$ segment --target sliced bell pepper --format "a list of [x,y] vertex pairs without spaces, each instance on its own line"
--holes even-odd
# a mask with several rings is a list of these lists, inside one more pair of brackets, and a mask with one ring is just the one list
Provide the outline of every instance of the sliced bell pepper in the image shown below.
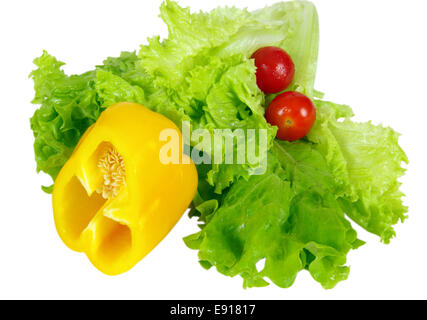
[[[115,275],[129,270],[153,249],[169,232],[187,209],[195,194],[197,186],[197,172],[194,164],[182,151],[182,134],[173,122],[161,115],[151,111],[141,105],[132,103],[119,103],[106,109],[94,125],[90,127],[81,139],[74,152],[60,172],[55,182],[53,193],[53,205],[55,221],[58,233],[66,245],[73,250],[85,253],[94,266],[106,274]],[[162,164],[158,156],[164,143],[159,138],[161,132],[166,129],[172,129],[178,131],[180,153],[182,157],[179,163]]]

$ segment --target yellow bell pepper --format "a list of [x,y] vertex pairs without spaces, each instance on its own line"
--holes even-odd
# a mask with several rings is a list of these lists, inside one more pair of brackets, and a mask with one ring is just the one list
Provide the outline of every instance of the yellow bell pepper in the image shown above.
[[[58,233],[66,245],[73,250],[85,253],[96,268],[108,275],[120,274],[130,269],[152,250],[170,231],[188,207],[195,194],[197,186],[197,172],[194,164],[182,151],[182,135],[178,128],[168,119],[138,104],[130,103],[120,103],[109,107],[103,112],[97,122],[87,130],[70,158],[60,172],[55,182],[53,193],[53,207],[55,221]],[[179,135],[182,160],[179,164],[163,164],[159,158],[159,153],[163,145],[159,138],[161,132],[166,129],[174,129]]]

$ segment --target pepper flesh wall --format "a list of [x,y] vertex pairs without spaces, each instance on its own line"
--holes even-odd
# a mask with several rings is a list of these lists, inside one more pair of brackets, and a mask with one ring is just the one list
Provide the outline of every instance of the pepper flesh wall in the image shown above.
[[110,275],[120,274],[129,270],[152,250],[171,230],[191,203],[197,188],[197,171],[191,159],[186,159],[178,163],[163,164],[158,157],[162,144],[159,138],[161,132],[166,129],[172,129],[178,131],[180,142],[179,146],[182,157],[188,157],[182,153],[182,134],[175,124],[163,116],[135,103],[121,103],[111,106],[103,112],[97,122],[82,137],[73,154],[60,172],[55,182],[53,193],[53,207],[56,226],[59,235],[66,245],[73,250],[85,253],[94,266],[104,273]]

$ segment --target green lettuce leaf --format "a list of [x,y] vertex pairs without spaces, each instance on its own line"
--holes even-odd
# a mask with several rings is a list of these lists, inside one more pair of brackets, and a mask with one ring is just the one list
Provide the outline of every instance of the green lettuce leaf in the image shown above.
[[[35,97],[31,103],[42,105],[35,112],[30,122],[35,137],[34,148],[38,172],[42,171],[50,175],[54,181],[62,167],[70,156],[82,135],[97,119],[108,103],[102,100],[107,99],[113,100],[114,92],[107,98],[98,79],[107,78],[109,73],[116,80],[120,75],[136,83],[141,83],[142,76],[136,77],[135,65],[138,58],[135,53],[125,52],[118,58],[108,58],[103,65],[97,67],[99,74],[95,70],[79,75],[66,75],[61,68],[65,64],[44,51],[42,56],[33,61],[37,67],[30,75],[34,82]],[[114,85],[114,90],[116,95],[122,84],[119,80]],[[43,188],[47,192],[51,192],[53,187]]]
[[218,8],[206,13],[202,12],[191,15],[189,8],[182,8],[176,2],[167,0],[160,6],[160,16],[167,25],[169,32],[168,40],[161,41],[158,36],[149,39],[149,44],[141,47],[139,54],[144,69],[154,78],[165,86],[170,87],[174,87],[180,84],[185,78],[186,73],[190,70],[194,68],[203,56],[209,57],[210,55],[206,53],[207,49],[216,47],[224,43],[243,26],[250,17],[249,13],[245,10],[241,10],[236,8]]
[[[202,89],[197,93],[200,99],[196,102],[202,104],[203,115],[199,118],[191,118],[194,129],[208,129],[215,140],[216,129],[243,130],[247,138],[246,144],[252,143],[256,144],[259,140],[259,131],[255,130],[256,134],[251,140],[247,133],[249,129],[265,129],[267,134],[267,148],[270,148],[276,134],[276,129],[268,124],[264,117],[264,96],[256,86],[255,67],[252,60],[247,60],[242,57],[233,57],[235,61],[231,64],[223,64],[222,69],[215,66],[220,63],[216,58],[213,66],[209,65],[198,69],[198,76],[188,78],[190,92],[194,92],[196,86]],[[215,192],[220,193],[239,177],[248,177],[251,167],[259,164],[251,165],[247,162],[243,164],[213,164],[208,176],[208,182],[215,187]],[[224,71],[216,75],[216,81],[200,81],[200,76],[218,72],[219,69]],[[211,87],[207,89],[196,85],[203,82]],[[223,135],[228,136],[234,134],[230,132]],[[192,147],[198,142],[192,141]],[[184,96],[181,90],[181,97]],[[188,96],[192,98],[192,93]]]
[[35,136],[34,148],[37,165],[37,171],[43,171],[50,175],[54,180],[62,167],[68,159],[81,136],[92,123],[99,117],[100,111],[96,96],[95,83],[95,72],[90,72],[76,76],[68,76],[60,69],[64,64],[44,51],[42,56],[33,61],[39,67],[29,75],[34,79],[35,99],[31,102],[42,105],[31,119],[31,127]]
[[403,193],[399,189],[401,183],[397,180],[406,172],[401,163],[408,163],[408,159],[398,143],[399,134],[390,128],[386,128],[382,126],[376,126],[371,123],[357,123],[350,120],[353,114],[349,107],[322,101],[317,101],[316,106],[318,117],[316,124],[308,136],[309,140],[316,143],[316,147],[326,158],[337,183],[340,187],[337,193],[341,205],[350,218],[367,230],[380,236],[383,242],[388,243],[395,234],[392,226],[400,221],[404,221],[407,209],[402,202]]
[[[265,98],[256,85],[255,67],[250,55],[259,48],[268,45],[279,46],[291,53],[296,66],[296,75],[290,89],[301,91],[312,97],[318,50],[318,18],[314,5],[306,1],[281,3],[252,12],[235,8],[218,8],[209,12],[190,13],[189,8],[181,8],[175,1],[165,1],[161,7],[161,18],[166,22],[169,32],[168,39],[161,41],[159,37],[150,38],[148,45],[142,46],[138,55],[141,59],[140,66],[153,80],[154,87],[162,92],[161,96],[166,96],[168,104],[190,117],[193,129],[208,129],[213,136],[215,129],[267,129],[267,148],[271,147],[276,131],[264,119]],[[217,193],[221,193],[240,177],[248,178],[252,166],[247,163],[241,165],[214,164],[206,177]],[[191,146],[197,146],[198,140],[192,139]],[[148,97],[148,105],[152,99]]]
[[149,38],[149,45],[142,46],[139,54],[143,68],[158,81],[169,87],[175,87],[185,79],[185,75],[191,70],[199,65],[204,58],[216,57],[225,58],[235,55],[243,55],[248,59],[258,49],[265,46],[278,46],[290,53],[296,66],[296,72],[293,83],[288,90],[298,90],[310,96],[314,93],[314,82],[317,64],[319,37],[319,31],[317,11],[312,3],[305,1],[281,2],[269,7],[252,12],[235,8],[218,8],[209,12],[191,13],[189,8],[181,8],[177,3],[168,0],[161,5],[160,16],[168,26],[169,35],[167,40],[161,41],[159,37]]
[[[267,46],[275,46],[280,47],[290,54],[295,65],[296,71],[293,81],[287,90],[298,91],[303,93],[311,97],[314,95],[314,83],[317,67],[317,63],[319,43],[319,27],[317,10],[311,2],[305,1],[292,1],[288,2],[279,2],[271,6],[252,12],[250,16],[251,20],[246,23],[227,43],[225,43],[214,52],[220,56],[229,56],[227,55],[242,53],[249,57],[258,49]],[[277,95],[270,95],[267,100],[270,101]]]
[[[240,275],[244,280],[244,287],[255,287],[268,285],[267,278],[280,287],[286,288],[292,285],[299,271],[305,269],[325,288],[332,288],[340,281],[347,278],[350,269],[345,265],[347,252],[351,249],[359,247],[362,243],[357,237],[356,232],[345,218],[344,213],[334,196],[335,181],[324,158],[311,143],[289,143],[275,142],[268,160],[268,171],[265,175],[252,176],[247,180],[241,179],[233,184],[227,194],[220,199],[212,199],[199,203],[195,210],[199,211],[200,220],[205,222],[200,232],[185,238],[186,244],[193,249],[198,249],[200,262],[206,269],[214,265],[219,272],[229,276]],[[265,267],[261,270],[257,270],[257,263],[265,258]]]

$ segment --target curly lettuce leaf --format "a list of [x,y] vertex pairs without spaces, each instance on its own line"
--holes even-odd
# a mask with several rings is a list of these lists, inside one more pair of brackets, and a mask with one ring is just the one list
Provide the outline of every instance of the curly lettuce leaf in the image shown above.
[[311,2],[303,1],[281,2],[257,11],[249,12],[245,9],[229,8],[218,8],[208,12],[191,13],[189,8],[182,8],[176,2],[167,0],[161,7],[160,17],[168,24],[169,35],[167,40],[161,41],[159,37],[149,38],[149,44],[141,47],[139,54],[143,68],[160,83],[168,87],[175,87],[185,79],[185,74],[199,65],[201,57],[216,57],[225,58],[235,55],[243,55],[248,59],[258,49],[265,46],[278,46],[290,53],[296,66],[296,72],[293,83],[289,89],[300,91],[310,96],[314,94],[314,81],[316,72],[319,40],[318,14],[315,7]]
[[[205,82],[211,85],[209,89],[205,91],[205,95],[202,99],[197,101],[202,103],[204,112],[200,120],[196,119],[192,119],[192,125],[196,124],[197,128],[202,128],[210,130],[212,136],[215,136],[215,129],[229,129],[234,130],[239,129],[244,131],[247,138],[246,144],[253,143],[255,146],[259,140],[259,131],[256,130],[256,135],[250,139],[247,133],[248,129],[266,129],[267,148],[270,148],[276,134],[276,129],[267,123],[264,117],[264,96],[260,91],[256,84],[255,67],[252,61],[242,58],[242,60],[228,67],[222,68],[224,70],[222,74],[218,74],[216,82]],[[208,175],[208,182],[215,187],[215,192],[220,193],[240,177],[248,177],[251,167],[259,164],[251,165],[247,162],[244,164],[213,164],[212,169]],[[192,77],[188,79],[191,89],[193,83],[201,80],[197,77]],[[226,137],[233,134],[230,130],[230,133],[225,133]],[[210,69],[204,68],[199,69],[206,72]],[[198,141],[192,141],[193,146]],[[210,70],[218,70],[218,68],[214,68]]]
[[[252,12],[244,27],[240,28],[238,32],[232,36],[232,39],[213,51],[220,56],[227,56],[233,54],[242,53],[249,57],[258,49],[267,46],[275,46],[280,47],[290,54],[295,64],[296,71],[293,81],[287,90],[298,91],[303,93],[308,96],[313,97],[315,93],[314,86],[315,77],[317,69],[317,63],[319,44],[319,26],[317,10],[311,2],[305,1],[291,1],[287,2],[279,2],[271,6]],[[270,95],[267,100],[270,101],[277,95]]]
[[[82,135],[98,118],[100,114],[105,108],[99,94],[102,89],[98,84],[98,78],[107,77],[106,72],[112,72],[118,76],[124,76],[130,80],[135,78],[135,64],[137,57],[135,53],[123,52],[119,58],[108,58],[102,66],[97,66],[101,75],[97,75],[97,70],[90,71],[80,75],[67,76],[61,68],[65,64],[44,51],[42,55],[33,61],[38,68],[29,75],[34,82],[35,97],[31,103],[42,105],[35,112],[30,122],[35,137],[34,148],[38,172],[42,171],[50,175],[54,181],[60,170],[70,156]],[[44,188],[45,192],[52,192],[52,187]],[[115,83],[116,94],[121,84]]]
[[[205,202],[200,202],[196,208],[199,212],[200,221],[206,220],[200,232],[185,239],[186,244],[193,249],[198,249],[200,262],[206,269],[214,265],[219,272],[229,276],[240,275],[244,280],[244,287],[256,287],[268,285],[267,278],[280,287],[286,288],[292,285],[299,271],[306,269],[325,288],[331,288],[348,277],[349,269],[346,265],[346,253],[362,244],[357,238],[356,232],[345,218],[343,210],[335,198],[333,192],[335,185],[334,179],[323,156],[309,143],[289,143],[275,142],[268,160],[268,172],[260,176],[251,176],[248,180],[239,179],[221,199],[210,199]],[[257,270],[257,263],[265,258],[265,266],[263,270]]]
[[[161,41],[159,37],[150,38],[148,44],[142,46],[138,55],[141,59],[139,67],[152,77],[154,87],[160,89],[170,105],[177,110],[181,110],[190,118],[193,129],[209,129],[212,134],[215,129],[267,129],[267,145],[270,149],[276,131],[264,119],[265,98],[256,85],[255,68],[251,55],[259,48],[268,45],[281,47],[291,53],[296,66],[295,80],[289,89],[300,91],[312,96],[318,52],[318,17],[314,5],[305,1],[279,3],[254,12],[235,8],[218,8],[208,12],[191,13],[189,8],[182,8],[176,2],[167,0],[162,4],[160,17],[166,22],[169,32],[167,40]],[[240,177],[249,178],[251,166],[246,163],[242,165],[214,164],[206,180],[215,188],[215,192],[220,193]],[[191,140],[191,145],[195,147],[199,141]]]
[[316,101],[318,119],[314,127],[308,136],[309,140],[316,143],[316,147],[325,157],[329,163],[329,167],[340,187],[337,193],[341,205],[348,216],[357,223],[370,232],[378,235],[387,244],[395,234],[393,226],[400,221],[405,221],[407,208],[402,202],[403,193],[399,189],[401,184],[398,180],[406,172],[401,163],[408,163],[408,159],[398,143],[399,135],[393,129],[380,126],[376,126],[369,122],[365,123],[356,123],[351,120],[353,113],[349,107],[322,101]]
[[183,8],[173,1],[167,0],[160,6],[160,16],[167,25],[169,32],[168,40],[161,41],[159,36],[148,39],[149,44],[142,46],[139,54],[144,69],[154,78],[158,78],[158,81],[169,87],[174,87],[184,80],[185,74],[195,66],[194,57],[197,61],[197,56],[209,56],[204,51],[211,48],[216,47],[225,42],[243,26],[249,17],[249,13],[245,10],[241,10],[236,8],[219,8],[215,9],[210,12],[203,12],[192,14],[189,8]]
[[145,101],[145,95],[144,91],[141,87],[132,85],[121,77],[115,75],[110,72],[99,70],[96,74],[96,89],[99,96],[102,100],[103,106],[107,107],[115,103],[123,101],[141,103],[142,105]]
[[[357,237],[346,216],[360,225],[368,231],[378,235],[386,244],[394,234],[393,225],[405,219],[406,208],[402,203],[402,194],[399,190],[399,178],[405,171],[401,165],[408,160],[398,143],[398,134],[391,129],[369,123],[357,123],[350,120],[354,113],[348,106],[322,101],[316,101],[318,120],[307,138],[296,143],[275,142],[268,159],[269,170],[266,174],[238,180],[225,195],[216,198],[205,184],[200,185],[190,216],[198,216],[200,223],[201,231],[184,239],[189,248],[199,250],[200,264],[205,268],[216,267],[219,272],[229,276],[240,275],[244,280],[244,287],[263,286],[268,285],[267,278],[277,285],[285,288],[291,286],[300,270],[306,269],[325,288],[331,288],[348,277],[349,269],[345,264],[347,253],[363,244]],[[264,270],[257,270],[257,263],[265,258]],[[202,177],[207,172],[201,167],[198,174]]]
[[[43,171],[50,175],[54,181],[62,167],[68,159],[81,136],[92,123],[99,117],[100,111],[96,96],[95,83],[95,72],[90,72],[80,75],[68,76],[60,69],[64,64],[44,51],[42,56],[33,61],[39,67],[29,75],[34,79],[35,99],[31,102],[42,105],[31,119],[31,127],[35,136],[34,148],[37,165],[37,171]],[[51,190],[46,187],[46,191]]]

